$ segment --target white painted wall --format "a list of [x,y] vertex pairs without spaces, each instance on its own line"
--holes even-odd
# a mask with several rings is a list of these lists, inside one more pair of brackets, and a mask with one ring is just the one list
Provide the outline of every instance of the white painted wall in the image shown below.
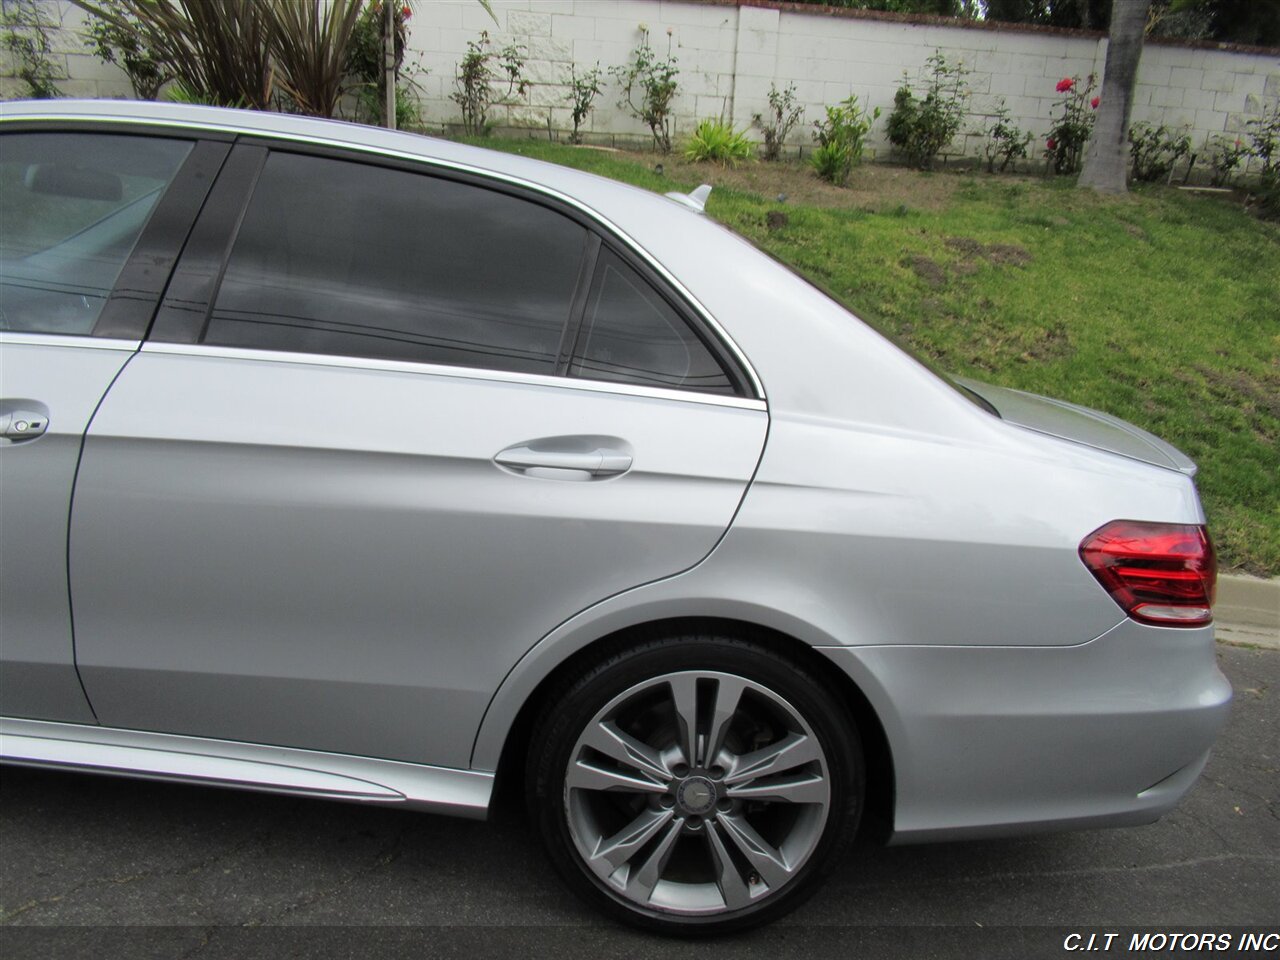
[[[883,110],[868,142],[872,155],[887,156],[883,124],[905,71],[914,74],[936,48],[969,67],[973,115],[964,129],[979,130],[999,97],[1006,101],[1018,125],[1042,138],[1049,128],[1056,81],[1065,76],[1103,73],[1106,40],[1039,32],[973,29],[681,0],[492,0],[497,25],[475,0],[419,0],[412,26],[409,58],[427,70],[417,78],[424,120],[433,128],[458,120],[460,111],[448,97],[454,89],[454,72],[468,42],[487,29],[498,47],[511,41],[527,48],[526,75],[533,85],[520,103],[494,108],[489,119],[501,128],[526,128],[545,137],[548,116],[558,133],[571,127],[566,79],[571,62],[581,67],[622,65],[641,37],[642,23],[660,54],[670,49],[681,68],[674,120],[677,138],[688,135],[699,119],[724,115],[742,128],[765,106],[769,85],[793,82],[806,110],[806,123],[791,134],[792,147],[809,146],[811,126],[824,107],[855,93],[863,104]],[[1280,54],[1232,52],[1148,43],[1142,54],[1133,120],[1190,128],[1197,146],[1211,135],[1243,133],[1245,123],[1280,97]],[[60,85],[69,96],[129,96],[124,74],[90,56],[76,34],[85,15],[62,0],[44,0],[65,25],[57,45],[70,79]],[[591,141],[601,143],[646,143],[648,129],[618,108],[619,89],[611,78],[586,127]],[[972,134],[957,142],[956,151],[980,154],[983,138]],[[0,94],[13,96],[14,82],[4,79]]]

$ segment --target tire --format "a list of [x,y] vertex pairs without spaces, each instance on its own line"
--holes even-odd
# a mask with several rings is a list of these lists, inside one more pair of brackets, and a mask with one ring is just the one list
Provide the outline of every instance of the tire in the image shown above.
[[615,653],[553,689],[532,732],[526,788],[531,818],[557,871],[578,895],[612,917],[653,932],[684,936],[721,935],[770,922],[800,905],[846,851],[856,832],[864,796],[864,763],[854,720],[833,686],[799,662],[753,642],[729,636],[685,635],[649,639]]

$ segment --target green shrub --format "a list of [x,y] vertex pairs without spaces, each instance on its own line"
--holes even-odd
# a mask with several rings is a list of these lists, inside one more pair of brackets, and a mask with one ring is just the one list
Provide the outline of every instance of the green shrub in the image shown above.
[[1211,177],[1211,186],[1224,187],[1230,186],[1242,161],[1250,156],[1250,149],[1244,145],[1239,135],[1233,138],[1217,135],[1208,145],[1210,153],[1209,161],[1212,172]]
[[32,99],[53,99],[62,95],[55,83],[67,78],[54,52],[52,37],[57,25],[47,18],[48,5],[32,0],[9,0],[0,9],[0,47],[9,53],[12,75],[26,85],[25,97]]
[[601,72],[598,61],[596,66],[579,75],[575,65],[571,63],[569,76],[562,81],[571,90],[565,98],[571,102],[573,130],[570,139],[570,143],[581,144],[582,140],[580,129],[592,110],[594,99],[602,92],[601,81]]
[[1280,219],[1280,101],[1276,101],[1262,116],[1247,123],[1249,138],[1251,142],[1250,154],[1261,162],[1259,173],[1259,182],[1252,192],[1256,213],[1267,219]]
[[859,106],[856,95],[852,95],[838,105],[825,107],[825,120],[815,121],[813,137],[818,145],[811,157],[810,163],[819,177],[842,187],[847,181],[853,167],[861,160],[866,136],[881,112],[878,107],[869,113]]
[[1057,116],[1051,115],[1051,129],[1046,141],[1046,156],[1052,164],[1054,172],[1060,174],[1073,174],[1080,170],[1083,159],[1083,152],[1091,133],[1095,119],[1095,112],[1100,102],[1098,97],[1092,96],[1096,83],[1096,77],[1091,73],[1083,83],[1076,77],[1065,77],[1058,81],[1055,89],[1062,96],[1053,109],[1061,112]]
[[[364,7],[348,44],[344,63],[348,82],[354,90],[357,102],[356,117],[363,122],[379,125],[385,125],[386,95],[386,73],[384,59],[384,35],[385,25],[384,8],[378,3]],[[393,73],[396,83],[396,125],[399,130],[421,120],[416,105],[401,80],[409,38],[411,10],[407,5],[396,4],[393,14]]]
[[960,62],[952,63],[939,50],[926,59],[926,64],[917,82],[921,89],[919,97],[904,76],[904,82],[895,95],[894,108],[887,122],[887,131],[890,142],[903,156],[908,164],[919,169],[930,169],[935,159],[958,133],[966,113],[969,93],[965,77],[969,73]]
[[796,103],[794,84],[789,84],[781,93],[772,83],[768,94],[769,116],[767,120],[762,113],[756,113],[753,118],[753,124],[761,130],[764,136],[764,160],[769,161],[776,161],[780,159],[782,147],[791,130],[803,119],[804,107]]
[[[466,54],[458,65],[455,76],[455,91],[449,97],[460,106],[463,128],[468,135],[481,136],[489,133],[488,112],[491,105],[510,101],[513,96],[523,96],[530,85],[523,75],[525,48],[512,43],[495,51],[487,31],[482,31],[479,40],[468,41]],[[507,84],[505,90],[499,90],[503,81]]]
[[991,123],[986,129],[987,139],[985,150],[989,173],[996,173],[996,162],[1000,161],[999,172],[1004,172],[1015,160],[1028,157],[1027,148],[1034,135],[1029,132],[1024,132],[1013,123],[1008,108],[1001,98]]
[[1189,155],[1191,146],[1190,134],[1186,132],[1176,135],[1163,124],[1155,127],[1145,121],[1132,124],[1128,134],[1132,164],[1132,178],[1141,182],[1152,182],[1171,176],[1173,169],[1179,160]]
[[720,120],[707,120],[700,121],[685,150],[685,159],[694,162],[712,161],[727,166],[736,166],[739,162],[751,160],[753,152],[753,145],[746,135],[746,131],[735,131],[730,123]]
[[139,19],[126,9],[119,12],[119,21],[109,21],[94,17],[87,22],[84,39],[87,47],[104,63],[117,65],[125,71],[135,95],[141,100],[156,100],[163,85],[172,78],[172,72],[159,62],[146,41],[146,37]]
[[[618,105],[646,124],[651,131],[656,148],[664,154],[671,153],[671,130],[670,113],[678,87],[675,79],[679,72],[675,60],[669,53],[665,59],[659,59],[649,42],[648,28],[641,25],[641,42],[632,52],[630,60],[626,64],[610,68],[608,72],[617,79],[623,91]],[[668,34],[669,52],[671,33],[669,29]]]
[[1280,100],[1276,100],[1263,115],[1247,122],[1248,131],[1247,135],[1251,143],[1250,154],[1262,162],[1260,172],[1264,179],[1280,171]]
[[1280,219],[1280,171],[1273,168],[1270,172],[1264,174],[1252,192],[1252,197],[1255,212],[1263,218],[1271,220]]

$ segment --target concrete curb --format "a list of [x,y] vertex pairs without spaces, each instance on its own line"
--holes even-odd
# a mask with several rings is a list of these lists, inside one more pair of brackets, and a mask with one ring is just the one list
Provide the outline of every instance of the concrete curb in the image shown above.
[[1268,579],[1241,575],[1219,575],[1217,582],[1217,595],[1214,610],[1215,619],[1228,624],[1250,627],[1280,630],[1280,577]]
[[1215,622],[1215,637],[1218,642],[1227,645],[1260,648],[1271,650],[1280,650],[1280,629],[1271,629],[1249,625]]

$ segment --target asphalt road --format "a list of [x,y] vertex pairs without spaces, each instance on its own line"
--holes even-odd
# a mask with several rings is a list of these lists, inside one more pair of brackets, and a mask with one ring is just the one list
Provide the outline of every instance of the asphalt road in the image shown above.
[[358,806],[5,768],[0,781],[0,952],[8,960],[30,957],[361,957],[436,956],[681,957],[729,953],[741,957],[1002,957],[1067,956],[1062,941],[1071,932],[1144,931],[1223,931],[1236,924],[1280,929],[1280,651],[1220,646],[1219,658],[1237,693],[1232,718],[1201,781],[1176,811],[1154,826],[1000,841],[859,850],[805,907],[769,928],[723,942],[684,944],[640,934],[603,921],[565,892],[544,863],[534,841],[519,822],[479,823]]

